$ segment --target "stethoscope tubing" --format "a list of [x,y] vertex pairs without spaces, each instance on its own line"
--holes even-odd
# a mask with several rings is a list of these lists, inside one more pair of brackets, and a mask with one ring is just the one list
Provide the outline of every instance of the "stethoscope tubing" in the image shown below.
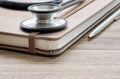
[[45,2],[21,2],[13,1],[9,0],[11,1],[7,0],[0,0],[0,6],[2,7],[14,9],[21,10],[29,10],[27,9],[30,5],[42,3],[48,3],[59,4],[63,1],[61,0],[53,0]]

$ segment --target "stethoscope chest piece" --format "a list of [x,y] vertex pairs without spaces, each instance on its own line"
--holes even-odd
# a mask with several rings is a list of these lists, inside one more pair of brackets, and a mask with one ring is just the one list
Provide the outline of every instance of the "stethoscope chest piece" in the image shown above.
[[58,31],[64,29],[67,25],[67,21],[64,19],[56,17],[56,14],[57,12],[67,8],[78,3],[80,3],[84,1],[85,0],[70,0],[66,2],[61,4],[62,5],[55,4],[45,3],[32,5],[28,7],[28,9],[35,17],[36,18],[29,19],[22,22],[21,21],[21,26],[22,30],[29,32],[53,32]]
[[67,25],[67,21],[61,18],[55,18],[49,23],[38,23],[35,18],[31,18],[33,19],[24,20],[26,21],[21,22],[21,28],[23,31],[32,32],[55,32],[63,29],[66,28]]

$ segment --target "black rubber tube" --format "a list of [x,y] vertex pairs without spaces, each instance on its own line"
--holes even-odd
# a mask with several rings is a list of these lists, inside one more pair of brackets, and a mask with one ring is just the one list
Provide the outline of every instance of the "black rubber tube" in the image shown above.
[[21,10],[27,10],[28,6],[35,4],[44,3],[51,3],[58,4],[62,2],[62,0],[53,0],[46,2],[26,2],[20,1],[22,2],[15,0],[17,1],[7,0],[0,0],[0,6],[3,7],[12,9]]

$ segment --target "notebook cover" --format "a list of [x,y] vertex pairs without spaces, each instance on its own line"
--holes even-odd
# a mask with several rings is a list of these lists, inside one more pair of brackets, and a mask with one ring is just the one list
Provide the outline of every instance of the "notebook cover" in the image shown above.
[[[0,22],[1,22],[0,27],[1,25],[0,29],[0,33],[3,34],[11,34],[16,36],[27,37],[28,39],[29,34],[20,30],[19,28],[20,26],[20,22],[22,22],[22,21],[31,17],[32,17],[31,13],[30,12],[18,11],[14,10],[13,12],[13,10],[9,10],[2,8],[0,8],[0,15],[1,13],[0,19],[1,17]],[[83,16],[81,13],[80,15],[78,11],[77,14],[73,14],[72,16],[66,18],[67,22],[68,20],[68,24],[67,26],[68,28],[58,32],[46,34],[41,34],[36,37],[36,38],[40,39],[51,40],[55,40],[59,39],[69,32],[75,28],[75,27],[72,26],[76,26],[78,25],[84,21],[85,21],[86,18],[88,18],[93,15],[92,13],[88,14],[87,15],[83,17]],[[112,2],[113,0],[97,0],[99,1],[95,1],[95,2],[100,3],[99,6],[103,6]],[[89,2],[94,1],[92,0],[86,0],[84,4],[81,5],[81,7],[84,7],[86,2],[87,5],[88,3]],[[96,7],[93,9],[90,8],[89,10],[93,12],[95,11]],[[80,17],[82,17],[82,20],[78,18]],[[104,1],[104,3],[101,3],[101,1],[103,2]],[[78,17],[77,19],[75,18]],[[99,8],[98,6],[97,8]],[[79,14],[79,17],[78,16]],[[14,21],[16,22],[13,22]]]

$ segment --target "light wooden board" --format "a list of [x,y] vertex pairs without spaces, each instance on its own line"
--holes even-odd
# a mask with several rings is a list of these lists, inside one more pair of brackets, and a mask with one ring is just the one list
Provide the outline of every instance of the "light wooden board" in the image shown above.
[[58,57],[47,57],[35,55],[31,55],[18,52],[14,52],[5,50],[0,50],[0,79],[120,79],[120,20],[114,23],[98,36],[96,38],[89,41],[88,40],[87,35],[80,40],[65,52],[65,53]]

